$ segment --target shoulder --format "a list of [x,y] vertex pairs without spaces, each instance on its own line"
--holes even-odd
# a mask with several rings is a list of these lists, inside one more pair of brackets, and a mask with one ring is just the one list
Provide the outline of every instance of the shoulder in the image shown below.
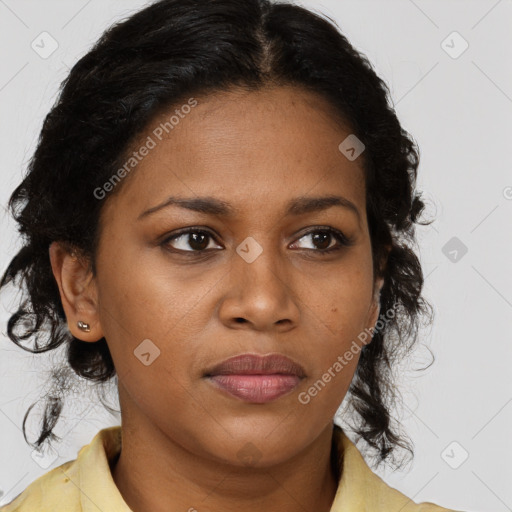
[[[71,512],[80,510],[80,499],[78,489],[74,483],[78,478],[78,473],[75,459],[53,469],[36,479],[8,504],[0,508],[0,512],[28,512],[33,511],[44,512],[48,512],[61,510],[62,505],[66,503],[66,510]],[[74,509],[75,502],[78,508]]]
[[350,512],[354,511],[367,512],[385,511],[390,512],[394,511],[407,512],[462,512],[444,508],[431,502],[417,503],[389,485],[379,476],[372,471],[355,445],[346,435],[340,427],[336,425],[334,432],[334,439],[342,468],[340,481],[331,512]]
[[129,511],[113,481],[109,465],[120,452],[121,448],[121,426],[101,429],[88,445],[83,446],[78,452],[77,458],[67,462],[53,469],[36,479],[8,504],[0,508],[0,512],[75,512],[105,510],[125,510]]

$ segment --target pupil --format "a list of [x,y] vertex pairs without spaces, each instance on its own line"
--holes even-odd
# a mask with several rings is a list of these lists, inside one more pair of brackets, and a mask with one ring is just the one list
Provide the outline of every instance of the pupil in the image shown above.
[[313,240],[316,245],[320,244],[322,246],[317,248],[321,249],[325,249],[329,247],[329,242],[330,234],[325,232],[320,232],[318,233],[313,235]]
[[191,233],[193,234],[189,234],[189,243],[192,248],[197,250],[201,250],[205,249],[208,245],[207,240],[207,235],[203,233]]

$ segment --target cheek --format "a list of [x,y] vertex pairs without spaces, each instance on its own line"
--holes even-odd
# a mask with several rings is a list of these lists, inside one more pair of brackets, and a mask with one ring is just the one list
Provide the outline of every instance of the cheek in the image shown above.
[[368,315],[372,297],[372,277],[371,270],[345,266],[342,268],[336,269],[324,277],[321,281],[306,280],[304,288],[303,299],[305,304],[313,319],[317,321],[322,331],[330,338],[341,341],[357,335],[367,327]]
[[121,327],[138,338],[144,337],[166,340],[169,332],[182,327],[193,313],[200,305],[205,296],[219,278],[215,273],[191,269],[165,263],[165,258],[148,253],[147,258],[140,252],[135,259],[125,256],[116,260],[115,264],[106,264],[98,273],[101,284],[100,295],[102,307],[109,312],[115,313],[113,321],[118,324],[122,321]]
[[[357,349],[355,354],[351,352],[347,352],[339,347],[333,350],[328,359],[319,371],[308,378],[304,386],[299,392],[297,396],[298,403],[304,408],[304,414],[309,418],[313,417],[324,420],[327,418],[333,418],[341,405],[347,393],[357,367],[359,356]],[[347,353],[351,355],[347,357]]]
[[[132,402],[149,417],[166,423],[168,411],[184,411],[190,409],[191,395],[185,391],[189,386],[189,376],[197,348],[193,319],[201,298],[201,284],[194,282],[193,286],[184,279],[142,261],[135,268],[130,261],[121,259],[109,268],[103,266],[103,274],[98,273],[102,284],[100,292],[101,320],[104,332],[119,378],[119,393],[125,395],[127,404]],[[195,408],[191,414],[199,422],[201,418],[194,416]]]
[[367,260],[364,255],[360,255],[360,259],[355,258],[313,285],[308,281],[305,306],[310,323],[310,338],[315,340],[314,351],[310,353],[314,368],[308,386],[313,385],[315,389],[309,389],[319,397],[318,402],[335,409],[339,406],[349,386],[357,367],[363,343],[369,341],[371,337],[368,321],[372,295],[372,279],[371,260]]
[[198,266],[197,270],[173,268],[159,258],[146,259],[139,254],[137,264],[126,256],[126,252],[112,264],[98,265],[98,276],[101,323],[116,369],[120,375],[130,373],[130,378],[126,382],[131,394],[140,398],[155,396],[155,389],[161,386],[169,391],[165,398],[180,408],[179,401],[186,397],[181,390],[188,386],[200,346],[201,334],[204,330],[208,312],[212,311],[211,306],[205,307],[209,303],[208,295],[222,276],[215,272],[204,273]]

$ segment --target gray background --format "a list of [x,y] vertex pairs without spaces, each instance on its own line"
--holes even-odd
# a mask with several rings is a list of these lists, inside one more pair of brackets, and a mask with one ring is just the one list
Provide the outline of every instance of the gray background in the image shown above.
[[[423,329],[418,349],[400,370],[404,406],[396,412],[415,445],[416,457],[403,471],[377,470],[378,475],[416,501],[431,501],[457,510],[498,512],[512,510],[512,446],[511,323],[512,313],[511,230],[512,208],[511,136],[512,104],[512,0],[456,0],[330,1],[301,3],[333,17],[351,42],[367,56],[390,87],[397,113],[403,125],[418,142],[421,153],[418,187],[429,202],[429,212],[436,222],[417,231],[426,278],[425,294],[436,310],[433,326]],[[0,148],[1,152],[0,183],[0,269],[2,273],[19,246],[14,223],[4,210],[9,196],[20,179],[34,148],[43,121],[70,66],[89,49],[105,28],[147,3],[141,0],[78,0],[57,1],[0,0]],[[77,392],[75,402],[68,404],[55,432],[63,438],[53,453],[33,454],[22,437],[21,426],[24,413],[45,388],[49,366],[59,361],[63,352],[34,356],[17,348],[6,337],[6,321],[16,305],[16,292],[9,290],[1,295],[0,322],[0,505],[8,502],[34,479],[66,461],[76,458],[78,448],[88,443],[100,428],[119,423],[119,417],[104,411],[86,383]],[[414,371],[430,362],[429,347],[436,360],[426,371]],[[31,421],[28,430],[33,441],[37,424]],[[50,56],[40,54],[51,49],[51,43],[59,46]]]

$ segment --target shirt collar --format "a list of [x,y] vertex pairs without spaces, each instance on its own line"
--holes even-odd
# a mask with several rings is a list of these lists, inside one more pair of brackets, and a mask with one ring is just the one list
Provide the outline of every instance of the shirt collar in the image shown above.
[[[414,502],[386,484],[383,480],[370,469],[357,448],[340,427],[334,424],[331,461],[336,472],[341,476],[330,512],[360,512],[380,510],[383,505],[404,512],[416,510]],[[114,426],[99,431],[89,445],[82,447],[77,458],[80,482],[82,508],[84,512],[98,512],[98,510],[114,510],[118,512],[132,512],[124,500],[113,479],[110,466],[121,451],[121,426]],[[435,510],[446,510],[441,508]]]
[[81,503],[83,512],[98,512],[98,510],[122,512],[132,512],[124,500],[113,479],[110,466],[121,450],[121,426],[115,426],[100,430],[93,439],[89,445],[85,446],[79,451],[77,459],[79,466],[79,472],[81,496]]

